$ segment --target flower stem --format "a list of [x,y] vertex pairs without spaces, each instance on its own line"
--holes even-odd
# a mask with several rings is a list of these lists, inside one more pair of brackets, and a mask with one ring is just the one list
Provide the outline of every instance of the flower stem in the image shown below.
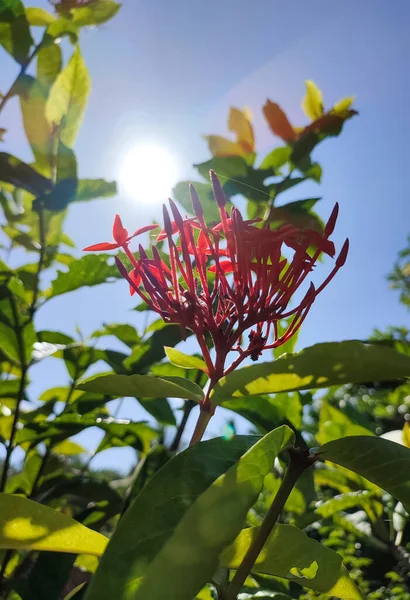
[[206,429],[209,422],[214,412],[208,408],[201,407],[200,412],[193,434],[189,445],[190,447],[201,441]]
[[308,451],[293,448],[289,450],[290,456],[290,461],[286,472],[278,491],[253,543],[251,544],[233,578],[225,594],[225,600],[235,600],[260,553],[264,546],[276,523],[293,488],[303,471],[315,462],[316,456],[309,456]]

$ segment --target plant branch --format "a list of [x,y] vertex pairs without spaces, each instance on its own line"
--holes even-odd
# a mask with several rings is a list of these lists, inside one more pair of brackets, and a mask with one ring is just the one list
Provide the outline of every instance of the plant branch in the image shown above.
[[10,300],[18,346],[19,355],[21,367],[21,376],[16,401],[16,405],[11,430],[10,437],[8,441],[1,479],[0,482],[0,492],[4,492],[6,485],[11,456],[14,449],[14,441],[17,430],[17,427],[20,415],[20,406],[25,394],[26,378],[28,367],[26,363],[24,342],[23,335],[23,329],[19,322],[19,317],[14,297],[11,295]]
[[177,451],[183,434],[190,414],[192,410],[196,405],[196,401],[189,400],[185,402],[183,411],[183,415],[181,421],[179,425],[174,439],[170,446],[170,451]]
[[40,277],[44,264],[46,249],[46,236],[45,231],[44,208],[41,202],[38,213],[39,221],[39,229],[40,251],[38,264],[36,273],[35,277],[35,284],[32,302],[29,309],[29,320],[31,321],[34,315],[37,308],[37,303],[40,290]]
[[42,46],[42,41],[40,44],[35,47],[33,51],[22,65],[20,71],[7,92],[2,98],[0,102],[0,114],[3,109],[10,98],[14,95],[15,89],[21,77],[26,73],[27,69],[34,58]]
[[236,600],[238,594],[264,546],[276,523],[292,490],[301,474],[317,460],[315,456],[309,456],[309,453],[303,450],[293,448],[289,450],[290,456],[290,461],[286,472],[278,491],[266,516],[260,528],[257,536],[250,546],[236,572],[229,586],[225,595],[225,600]]

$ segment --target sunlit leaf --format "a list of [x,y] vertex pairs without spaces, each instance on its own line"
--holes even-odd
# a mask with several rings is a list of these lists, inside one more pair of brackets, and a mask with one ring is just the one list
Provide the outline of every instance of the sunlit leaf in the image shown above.
[[313,121],[320,118],[323,114],[323,106],[322,93],[313,81],[309,80],[306,83],[306,94],[302,102],[302,107],[306,115]]
[[[350,578],[346,569],[343,565],[341,556],[332,550],[324,546],[317,541],[308,537],[303,531],[291,525],[277,524],[274,528],[252,569],[252,573],[260,573],[284,578],[301,585],[330,596],[347,600],[359,600],[363,598],[359,590]],[[250,528],[242,531],[230,547],[223,551],[220,560],[220,566],[227,568],[238,568],[249,546],[258,533],[258,528]]]
[[279,137],[286,142],[289,143],[296,139],[296,134],[286,115],[279,105],[268,100],[267,100],[263,108],[263,112],[266,120],[273,134]]
[[90,89],[90,80],[87,68],[83,59],[79,48],[77,47],[64,70],[57,77],[52,87],[47,101],[46,110],[46,115],[50,123],[53,123],[59,126],[59,130],[60,138],[66,146],[71,147],[74,142],[83,117]]
[[391,348],[354,341],[319,343],[293,355],[286,355],[271,363],[262,363],[242,368],[233,372],[219,381],[211,394],[212,401],[217,404],[231,397],[251,396],[269,393],[327,387],[349,383],[361,383],[387,380],[402,379],[410,376],[410,357],[398,353]]
[[29,24],[33,26],[41,26],[39,27],[48,26],[56,20],[56,17],[45,10],[41,8],[35,7],[27,7],[25,10],[26,17]]
[[85,452],[85,449],[80,445],[70,440],[65,440],[60,443],[55,445],[52,449],[54,453],[63,455],[67,456],[71,456],[81,454]]
[[37,56],[37,79],[47,89],[51,87],[61,70],[62,64],[62,53],[60,45],[53,43],[39,49]]
[[292,431],[282,426],[257,442],[253,436],[238,436],[229,441],[219,438],[198,444],[173,458],[148,483],[132,504],[120,522],[102,559],[86,595],[87,600],[104,600],[113,597],[157,600],[166,597],[170,600],[191,600],[211,578],[216,569],[221,550],[235,538],[241,528],[248,510],[254,503],[262,488],[264,478],[271,468],[277,454],[292,442]]
[[322,444],[341,437],[363,435],[373,435],[373,433],[364,427],[351,421],[347,415],[343,412],[325,402],[323,402],[320,409],[319,418],[319,427],[316,436],[317,440]]
[[108,541],[103,535],[86,527],[73,519],[53,509],[23,497],[2,493],[0,497],[0,548],[20,550],[41,550],[74,553],[101,555],[105,548]]
[[[26,92],[20,96],[20,102],[22,113],[25,132],[32,149],[35,159],[43,174],[50,176],[52,147],[52,142],[51,127],[45,116],[46,101],[47,97],[46,90],[39,80],[27,77],[28,80]],[[51,64],[50,47],[42,50],[47,52],[47,69]]]
[[72,21],[78,26],[90,26],[103,24],[113,18],[120,8],[122,4],[109,0],[100,0],[97,2],[91,3],[87,6],[81,6],[71,9]]
[[119,279],[121,276],[115,264],[109,264],[108,261],[112,262],[112,257],[107,254],[88,254],[72,262],[67,272],[57,271],[57,277],[52,281],[52,285],[47,294],[48,297],[52,297],[72,291],[84,286],[93,286],[108,282],[114,278]]
[[166,347],[164,349],[168,358],[172,364],[183,368],[192,369],[198,369],[207,373],[208,371],[205,361],[200,358],[196,356],[186,354],[174,348]]

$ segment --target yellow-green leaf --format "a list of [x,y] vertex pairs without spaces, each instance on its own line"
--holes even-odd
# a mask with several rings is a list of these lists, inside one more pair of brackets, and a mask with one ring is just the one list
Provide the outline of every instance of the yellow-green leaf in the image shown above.
[[60,128],[60,139],[67,146],[71,148],[74,142],[84,114],[87,101],[90,90],[90,77],[85,63],[82,57],[79,47],[77,47],[64,70],[58,76],[51,89],[46,108],[46,114],[49,122],[57,124]]
[[65,440],[54,446],[52,450],[54,453],[61,454],[67,456],[71,456],[80,454],[85,452],[85,449],[80,445],[70,440]]
[[[253,573],[265,574],[283,578],[319,592],[345,600],[361,600],[362,596],[343,565],[341,556],[332,550],[322,545],[317,541],[308,537],[304,532],[292,525],[277,524],[274,528],[252,569]],[[243,529],[234,542],[222,552],[220,559],[220,567],[236,569],[242,561],[248,548],[258,533],[259,527]]]
[[54,16],[45,10],[41,8],[35,7],[29,7],[25,9],[26,18],[29,24],[33,26],[48,26],[56,20],[55,16]]
[[306,94],[302,102],[302,107],[306,115],[313,121],[319,118],[323,115],[323,107],[322,94],[320,90],[313,81],[309,80],[305,82],[306,88]]
[[199,357],[188,355],[174,348],[165,346],[164,349],[167,356],[171,363],[175,365],[183,368],[192,369],[198,369],[208,373],[207,364],[201,359]]
[[339,116],[344,116],[344,115],[348,109],[349,110],[355,98],[354,96],[350,96],[352,97],[347,97],[341,100],[334,105],[332,110],[332,114],[341,115]]
[[86,527],[73,519],[51,508],[20,496],[2,493],[0,497],[0,548],[4,549],[25,550],[32,550],[89,554],[100,556],[104,551],[108,541],[103,535]]

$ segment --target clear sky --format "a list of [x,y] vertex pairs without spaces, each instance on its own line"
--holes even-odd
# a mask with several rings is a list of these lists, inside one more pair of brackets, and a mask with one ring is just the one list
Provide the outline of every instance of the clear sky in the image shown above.
[[[267,97],[281,104],[295,124],[306,122],[300,108],[305,79],[313,79],[322,90],[327,107],[344,96],[354,95],[360,115],[347,123],[341,137],[325,142],[313,155],[323,166],[324,176],[320,188],[310,182],[294,188],[283,200],[322,196],[318,211],[325,219],[336,200],[341,208],[335,239],[339,247],[347,235],[352,242],[348,262],[314,305],[298,340],[300,349],[315,342],[367,337],[374,327],[383,328],[390,324],[409,326],[409,314],[399,305],[397,294],[389,290],[386,277],[410,229],[410,211],[408,173],[410,162],[410,35],[410,3],[406,0],[347,0],[340,2],[325,0],[255,0],[166,1],[124,0],[122,9],[114,20],[99,28],[82,31],[81,47],[92,78],[92,91],[85,120],[75,147],[82,177],[117,179],[127,150],[135,144],[152,141],[169,149],[178,163],[178,179],[198,178],[190,165],[210,158],[202,133],[225,133],[229,106],[250,106],[254,115],[258,149],[262,155],[280,141],[273,138],[262,118],[260,109]],[[125,282],[82,290],[52,301],[37,315],[37,326],[72,333],[77,324],[86,335],[103,322],[138,322]],[[109,238],[114,214],[119,211],[130,231],[160,216],[159,203],[140,202],[120,193],[117,198],[70,207],[66,231],[80,247]],[[3,149],[29,161],[31,157],[21,130],[18,104],[14,99],[4,112],[1,125],[11,129]],[[53,385],[61,385],[68,377],[52,358],[33,370],[32,396]],[[94,464],[128,464],[129,450],[105,451]],[[16,64],[1,53],[1,83],[3,92],[16,74]],[[125,403],[121,416],[143,418],[134,401]],[[90,432],[80,438],[89,447],[95,444],[96,436]],[[44,0],[26,4],[51,8]],[[220,418],[211,429],[214,434],[222,427]],[[157,177],[161,177],[161,165],[157,164]]]

